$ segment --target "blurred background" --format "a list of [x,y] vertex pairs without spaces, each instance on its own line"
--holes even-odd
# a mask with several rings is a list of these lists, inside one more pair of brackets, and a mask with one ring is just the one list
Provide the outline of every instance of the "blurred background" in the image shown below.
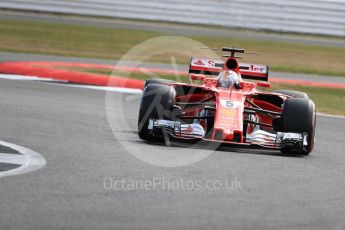
[[[166,35],[176,35],[191,38],[209,47],[235,46],[262,54],[248,56],[242,61],[269,65],[272,77],[285,79],[304,80],[299,84],[283,85],[276,83],[272,86],[298,89],[310,93],[318,105],[319,111],[335,114],[345,114],[345,100],[344,89],[340,87],[333,88],[307,87],[306,81],[336,84],[345,84],[345,2],[341,0],[314,0],[310,1],[288,0],[284,1],[268,0],[162,0],[130,0],[126,1],[112,0],[1,0],[0,5],[0,48],[2,61],[17,60],[33,61],[44,60],[112,64],[135,46],[151,38]],[[155,55],[145,61],[153,64],[149,67],[169,68],[172,55],[179,65],[179,70],[186,71],[189,57],[178,54]],[[112,71],[97,68],[87,69],[64,67],[70,70],[109,75]],[[139,72],[130,75],[130,77],[140,79],[151,77]],[[50,55],[53,57],[27,56],[23,54]],[[175,76],[160,75],[164,78],[175,78]],[[332,108],[328,103],[330,100],[335,102]],[[67,57],[82,58],[87,59],[67,59]],[[163,62],[167,65],[157,65]]]

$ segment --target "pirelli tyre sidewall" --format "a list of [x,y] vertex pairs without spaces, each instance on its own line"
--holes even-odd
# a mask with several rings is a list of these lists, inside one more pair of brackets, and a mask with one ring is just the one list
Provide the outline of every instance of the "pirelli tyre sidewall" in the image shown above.
[[309,99],[303,98],[288,98],[284,103],[283,107],[282,120],[282,132],[306,133],[308,134],[308,140],[307,138],[308,144],[307,151],[301,151],[300,154],[309,154],[313,150],[315,133],[316,115],[315,106],[314,102]]
[[275,90],[274,93],[279,93],[284,95],[289,96],[293,98],[302,98],[309,99],[308,95],[306,93],[298,91],[286,90]]
[[166,85],[158,84],[148,84],[144,89],[143,94],[141,100],[138,118],[138,134],[141,139],[151,141],[161,140],[161,137],[154,137],[148,134],[148,125],[149,119],[159,119],[172,120],[172,112],[176,95],[176,91],[175,91],[174,87]]
[[174,81],[165,79],[155,78],[149,78],[151,79],[146,79],[145,83],[144,84],[144,89],[147,85],[152,84],[163,84],[174,83]]

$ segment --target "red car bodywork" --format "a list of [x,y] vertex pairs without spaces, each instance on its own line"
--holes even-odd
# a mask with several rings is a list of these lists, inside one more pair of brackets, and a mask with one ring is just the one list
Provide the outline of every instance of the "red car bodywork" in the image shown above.
[[[214,142],[259,146],[283,151],[290,150],[308,154],[312,150],[314,142],[315,116],[315,104],[302,92],[292,92],[303,95],[300,99],[285,93],[266,92],[259,88],[271,87],[268,82],[268,66],[261,65],[240,63],[234,56],[235,52],[244,52],[244,50],[232,48],[223,48],[223,51],[231,52],[231,56],[226,61],[222,61],[194,58],[190,59],[189,76],[191,80],[197,81],[201,84],[188,84],[169,81],[163,81],[159,83],[165,85],[164,95],[170,95],[170,99],[162,104],[168,105],[168,114],[173,115],[165,119],[160,116],[155,115],[150,119],[143,119],[146,108],[143,104],[149,105],[147,100],[152,100],[151,91],[154,88],[159,90],[161,86],[151,83],[152,89],[145,88],[139,115],[139,135],[142,139],[149,140],[150,136],[161,135],[167,133],[174,138],[187,140],[196,139],[206,140]],[[226,71],[234,71],[241,77],[237,83],[227,88],[220,87],[218,75]],[[302,123],[297,120],[298,110],[302,111]],[[306,127],[303,121],[309,123]],[[288,106],[284,106],[288,100]]]
[[[176,100],[176,104],[185,103],[198,102],[202,100],[214,102],[215,107],[214,124],[212,134],[205,138],[206,140],[219,141],[230,143],[245,144],[243,125],[245,119],[244,112],[245,107],[251,108],[253,106],[246,101],[249,99],[260,108],[278,113],[282,111],[281,107],[275,105],[265,101],[251,97],[252,95],[263,94],[273,95],[271,93],[267,93],[257,88],[257,86],[265,87],[269,87],[269,83],[265,82],[257,82],[245,81],[246,78],[266,81],[268,77],[268,69],[266,66],[251,64],[239,64],[236,58],[230,58],[226,61],[222,63],[223,67],[216,67],[216,63],[220,64],[222,61],[217,61],[201,59],[197,59],[192,58],[190,65],[190,78],[200,80],[204,83],[198,86],[193,85],[193,87],[198,87],[204,89],[200,92],[181,96],[177,95]],[[231,62],[238,67],[230,69],[242,75],[241,85],[241,89],[228,88],[228,89],[217,87],[218,78],[200,74],[201,73],[218,73],[225,70],[229,70],[226,63]],[[258,114],[258,123],[260,123],[272,126],[273,121],[273,117],[267,114]],[[199,108],[194,107],[190,110],[186,109],[184,112],[186,116],[196,116],[201,112]],[[177,83],[168,84],[175,87],[187,84]],[[278,97],[286,98],[284,95],[275,95]],[[244,67],[249,67],[245,70],[240,69]],[[226,105],[227,102],[231,102],[231,105]],[[253,128],[249,126],[248,131]],[[269,130],[273,128],[265,128]]]

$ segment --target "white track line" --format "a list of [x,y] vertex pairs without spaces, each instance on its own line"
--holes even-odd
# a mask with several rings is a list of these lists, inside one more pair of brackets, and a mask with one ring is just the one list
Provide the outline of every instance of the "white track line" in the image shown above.
[[14,164],[21,165],[25,164],[26,160],[26,157],[24,155],[20,154],[3,153],[0,153],[0,163],[10,164]]
[[[105,91],[117,92],[121,93],[140,94],[142,93],[142,90],[138,89],[125,88],[115,87],[95,86],[91,85],[84,85],[68,84],[64,84],[64,86],[72,87],[89,89]],[[14,80],[18,80],[37,81],[58,82],[61,82],[66,83],[66,81],[61,81],[48,78],[44,78],[29,76],[16,75],[4,74],[0,74],[0,79]]]
[[38,153],[24,147],[14,144],[2,141],[0,141],[0,145],[2,145],[15,150],[19,152],[21,154],[3,154],[5,153],[0,154],[0,163],[5,163],[16,164],[20,165],[19,167],[6,171],[0,172],[0,178],[3,177],[11,176],[16,175],[23,174],[34,171],[40,169],[46,165],[46,160]]
[[138,89],[125,88],[115,87],[96,86],[86,85],[71,85],[67,84],[67,86],[72,87],[82,88],[89,89],[105,91],[116,92],[122,93],[137,94],[142,94],[142,90]]
[[335,115],[325,114],[321,113],[317,113],[318,116],[328,117],[333,118],[345,119],[345,116]]
[[49,78],[45,78],[30,76],[17,75],[7,74],[0,74],[0,78],[2,79],[15,80],[22,80],[39,81],[56,81],[53,79]]

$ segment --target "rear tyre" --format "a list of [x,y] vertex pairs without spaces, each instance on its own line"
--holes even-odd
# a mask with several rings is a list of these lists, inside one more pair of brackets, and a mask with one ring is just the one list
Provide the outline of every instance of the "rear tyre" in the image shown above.
[[149,78],[151,79],[146,79],[145,83],[144,84],[144,89],[147,85],[152,84],[163,84],[174,83],[174,81],[165,79],[155,78]]
[[141,100],[138,119],[138,134],[141,139],[149,141],[162,141],[165,139],[162,137],[155,137],[151,135],[148,131],[149,119],[159,119],[172,120],[172,112],[175,98],[176,94],[174,87],[165,85],[155,84],[148,84],[144,89],[143,95]]
[[307,99],[309,98],[307,94],[303,92],[288,90],[277,90],[272,92],[277,93],[278,93],[293,97],[294,98],[302,98]]
[[308,135],[307,138],[308,145],[307,145],[306,149],[298,151],[293,151],[287,148],[281,150],[284,153],[293,153],[301,155],[308,155],[313,149],[314,145],[315,129],[316,119],[315,104],[311,100],[303,98],[288,98],[284,103],[283,107],[282,120],[282,124],[281,131],[284,132],[301,133],[305,133]]

